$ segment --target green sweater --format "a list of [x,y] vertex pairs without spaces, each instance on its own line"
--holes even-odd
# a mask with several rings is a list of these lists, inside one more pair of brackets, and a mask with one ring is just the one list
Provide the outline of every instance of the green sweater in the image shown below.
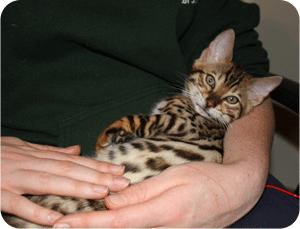
[[233,28],[237,34],[234,55],[234,60],[241,64],[248,72],[256,76],[266,76],[269,66],[267,55],[260,42],[257,34],[253,29],[259,23],[259,10],[256,5],[243,3],[237,0],[168,0],[153,0],[149,1],[133,0],[119,1],[97,0],[23,0],[13,2],[6,7],[2,14],[2,47],[2,59],[1,130],[2,136],[14,136],[30,142],[64,147],[77,144],[82,146],[84,155],[92,154],[97,137],[106,126],[125,115],[143,113],[148,113],[155,102],[179,92],[176,88],[184,86],[184,78],[181,74],[188,74],[194,60],[199,57],[203,49],[220,33],[229,28]]

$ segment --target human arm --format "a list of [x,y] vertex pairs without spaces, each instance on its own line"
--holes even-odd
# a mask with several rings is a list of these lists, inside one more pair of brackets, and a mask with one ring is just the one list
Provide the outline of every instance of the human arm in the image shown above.
[[[80,151],[80,147],[76,146],[65,148],[60,148],[29,143],[13,137],[1,137],[1,211],[8,213],[13,214],[39,224],[51,226],[57,218],[63,215],[56,212],[37,205],[21,195],[25,194],[40,195],[48,194],[72,196],[93,199],[98,198],[102,198],[108,194],[109,190],[119,191],[128,186],[128,180],[120,177],[124,171],[124,167],[103,162],[99,162],[88,158],[79,157]],[[116,180],[123,181],[123,185],[117,185]]]
[[225,137],[224,164],[196,162],[171,167],[157,176],[134,185],[117,194],[111,195],[104,199],[111,211],[102,212],[80,213],[66,216],[59,219],[55,224],[67,224],[71,227],[185,227],[225,227],[235,222],[251,210],[259,199],[264,189],[269,167],[269,157],[274,130],[274,118],[271,100],[267,99],[264,103],[257,107],[247,116],[233,123]]

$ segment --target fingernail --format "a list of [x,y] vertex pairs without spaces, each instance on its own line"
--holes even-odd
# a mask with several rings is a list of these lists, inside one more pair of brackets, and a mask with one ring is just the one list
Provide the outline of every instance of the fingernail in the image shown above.
[[56,224],[52,227],[55,228],[71,228],[70,225],[63,223],[59,223],[61,224]]
[[130,184],[130,180],[127,179],[122,177],[115,176],[115,179],[114,180],[115,184],[119,185],[117,186],[122,186],[123,187],[124,186],[128,186]]
[[74,145],[76,146],[72,146],[65,148],[66,151],[70,153],[73,153],[74,150],[76,152],[76,154],[80,153],[81,149],[80,145]]
[[63,215],[57,212],[56,212],[52,213],[52,214],[48,216],[48,219],[53,223],[58,219],[62,217]]
[[72,149],[80,147],[80,145],[72,145],[74,146],[70,146],[65,149]]
[[115,165],[111,165],[111,168],[110,168],[112,172],[124,172],[125,170],[125,166]]
[[93,185],[93,189],[97,192],[103,193],[107,193],[108,191],[108,187],[99,185]]
[[125,205],[127,202],[125,196],[121,193],[117,193],[119,194],[114,194],[110,195],[104,199],[108,202],[109,202],[109,205],[113,207],[119,207]]

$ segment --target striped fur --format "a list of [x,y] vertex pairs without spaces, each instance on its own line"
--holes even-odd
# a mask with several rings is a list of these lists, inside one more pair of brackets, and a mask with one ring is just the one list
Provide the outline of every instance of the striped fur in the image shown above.
[[[227,126],[233,121],[249,113],[255,106],[260,104],[263,100],[281,81],[280,77],[275,77],[262,80],[255,80],[237,64],[231,61],[233,49],[234,34],[231,29],[218,36],[194,63],[190,76],[187,78],[185,88],[182,94],[159,102],[154,108],[150,115],[129,115],[118,120],[105,129],[97,139],[96,148],[97,155],[95,159],[126,166],[124,177],[130,179],[132,184],[142,181],[158,174],[171,166],[196,161],[202,161],[222,163],[223,149],[223,140]],[[45,207],[56,210],[64,214],[102,210],[106,210],[103,200],[87,200],[76,198],[47,195],[45,196],[27,196],[30,200]],[[40,227],[14,216],[5,216],[6,222],[15,227]],[[220,40],[225,40],[227,45],[224,54],[224,45],[219,47]]]

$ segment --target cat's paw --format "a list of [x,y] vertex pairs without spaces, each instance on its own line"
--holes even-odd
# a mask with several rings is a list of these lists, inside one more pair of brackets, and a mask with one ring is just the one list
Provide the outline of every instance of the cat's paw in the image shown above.
[[131,130],[126,121],[125,121],[121,119],[110,125],[106,130],[102,132],[102,134],[98,137],[96,147],[96,151],[100,150],[103,148],[108,146],[112,144],[122,143],[123,142],[131,136]]
[[121,128],[111,128],[105,132],[106,137],[106,144],[110,145],[111,144],[115,144],[124,142],[125,140],[131,136],[131,134],[123,129]]
[[97,146],[99,150],[100,149],[106,147],[112,144],[116,144],[124,142],[127,139],[131,136],[131,134],[123,129],[119,128],[112,128],[103,132],[99,137],[97,143],[96,148],[97,150]]

